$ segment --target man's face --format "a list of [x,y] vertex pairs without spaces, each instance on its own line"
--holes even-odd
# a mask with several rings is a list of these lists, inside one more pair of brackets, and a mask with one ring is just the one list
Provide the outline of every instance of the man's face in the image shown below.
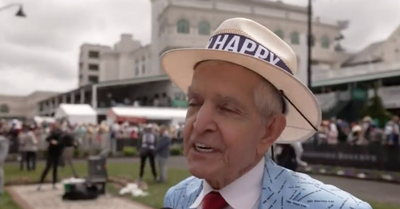
[[196,177],[206,179],[222,176],[237,175],[254,163],[256,158],[264,154],[273,142],[267,145],[261,142],[267,133],[267,129],[262,121],[254,103],[253,92],[255,86],[259,84],[261,79],[258,75],[240,66],[225,62],[207,61],[198,65],[195,70],[191,86],[188,93],[189,107],[186,118],[184,130],[184,154],[186,155],[190,172]]

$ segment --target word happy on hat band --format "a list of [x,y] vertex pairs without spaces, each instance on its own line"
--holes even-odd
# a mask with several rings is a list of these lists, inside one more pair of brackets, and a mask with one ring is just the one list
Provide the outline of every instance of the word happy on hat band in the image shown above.
[[277,55],[262,45],[253,40],[241,35],[224,33],[225,34],[219,34],[211,37],[210,41],[207,47],[209,49],[214,49],[219,50],[230,51],[238,53],[250,55],[254,57],[265,61],[273,65],[277,66],[281,68],[287,72],[293,75],[292,71],[289,68]]

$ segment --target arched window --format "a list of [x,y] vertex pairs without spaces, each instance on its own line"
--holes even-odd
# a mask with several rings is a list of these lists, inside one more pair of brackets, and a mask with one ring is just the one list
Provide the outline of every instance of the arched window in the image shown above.
[[330,41],[328,37],[327,36],[323,36],[321,39],[321,44],[322,48],[326,48],[326,49],[330,48]]
[[291,39],[291,44],[296,45],[300,44],[300,36],[298,32],[294,31],[295,32],[292,32],[290,36],[292,37],[290,37]]
[[311,35],[311,44],[310,44],[313,48],[315,45],[315,36],[313,35]]
[[0,113],[9,113],[9,106],[6,104],[1,104],[0,107]]
[[198,34],[201,35],[210,35],[210,24],[206,21],[201,21],[200,23],[199,21],[198,28]]
[[177,32],[183,34],[189,34],[190,32],[190,24],[188,20],[184,19],[180,19],[177,23]]
[[284,32],[283,31],[279,29],[280,30],[276,30],[275,33],[276,35],[282,39],[284,39]]

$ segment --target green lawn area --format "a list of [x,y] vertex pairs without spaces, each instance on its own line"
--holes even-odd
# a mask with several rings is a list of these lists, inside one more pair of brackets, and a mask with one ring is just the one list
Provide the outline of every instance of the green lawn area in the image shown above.
[[[169,182],[166,184],[158,184],[153,182],[149,166],[146,169],[145,181],[149,184],[149,191],[150,195],[146,197],[132,198],[134,200],[155,208],[161,208],[163,205],[163,199],[166,192],[169,188],[190,175],[186,170],[176,169],[172,168],[168,170],[168,178]],[[5,166],[6,182],[21,181],[21,180],[32,181],[38,181],[40,174],[43,169],[43,164],[38,164],[38,169],[34,172],[20,172],[18,164],[9,164]],[[116,163],[114,162],[107,165],[108,169],[109,175],[113,177],[125,177],[133,180],[138,178],[139,166],[137,163],[129,163],[125,162],[121,163]],[[7,194],[0,200],[0,208],[11,209],[21,209],[13,203],[12,199]],[[400,206],[396,205],[391,205],[383,203],[370,203],[374,209],[399,209]],[[80,162],[74,164],[77,171],[80,176],[85,176],[87,172],[86,163]],[[59,170],[60,179],[72,176],[72,173],[68,166]],[[109,192],[116,193],[119,191],[115,188],[109,185]],[[48,179],[51,177],[48,174]]]
[[20,207],[15,203],[14,202],[8,193],[5,193],[4,196],[1,197],[0,202],[0,208],[3,209],[3,208],[6,209],[23,209]]

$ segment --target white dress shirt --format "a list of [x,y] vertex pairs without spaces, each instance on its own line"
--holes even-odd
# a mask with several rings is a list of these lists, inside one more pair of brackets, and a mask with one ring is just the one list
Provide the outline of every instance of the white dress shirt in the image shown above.
[[[262,184],[262,179],[264,171],[265,159],[263,158],[255,167],[245,174],[233,182],[222,189],[218,191],[230,206],[225,209],[258,209],[260,194],[261,196]],[[205,196],[209,193],[215,190],[203,179],[203,188],[201,192],[197,198],[194,202],[190,207],[190,209],[202,209],[202,202]]]

